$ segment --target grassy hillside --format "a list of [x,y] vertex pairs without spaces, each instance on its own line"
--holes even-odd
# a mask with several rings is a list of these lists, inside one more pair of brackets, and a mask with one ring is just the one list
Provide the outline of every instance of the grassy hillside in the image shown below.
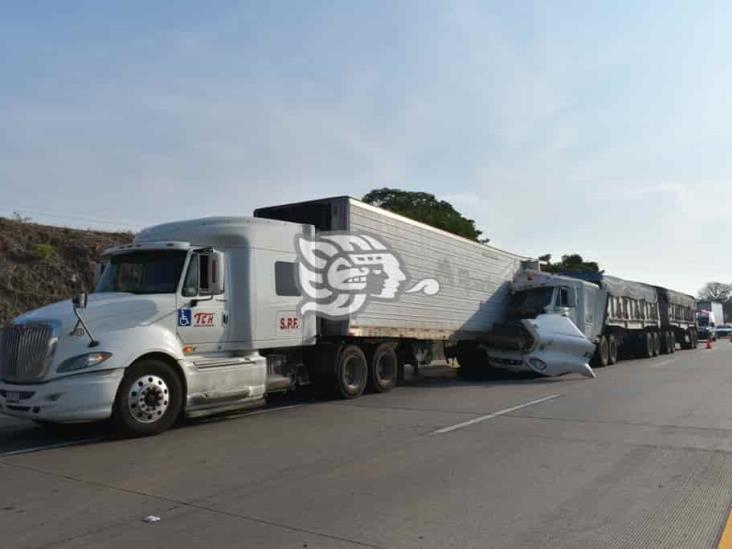
[[83,290],[91,291],[93,283],[94,263],[101,251],[111,246],[130,242],[134,236],[130,233],[112,233],[47,226],[33,223],[0,218],[0,328],[6,325],[18,314],[40,306],[67,298]]

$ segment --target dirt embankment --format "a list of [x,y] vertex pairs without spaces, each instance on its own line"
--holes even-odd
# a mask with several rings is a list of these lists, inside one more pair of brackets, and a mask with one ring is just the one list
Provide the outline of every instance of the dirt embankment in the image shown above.
[[93,285],[94,263],[104,249],[114,245],[128,243],[134,238],[132,233],[114,233],[49,226],[26,222],[0,218],[0,328],[6,325],[18,314],[43,305],[65,299],[83,290],[91,291]]

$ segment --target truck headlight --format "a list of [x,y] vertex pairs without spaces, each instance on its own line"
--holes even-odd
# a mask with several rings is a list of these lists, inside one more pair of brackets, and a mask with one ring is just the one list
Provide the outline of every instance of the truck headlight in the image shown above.
[[94,352],[80,355],[70,358],[62,362],[60,366],[56,369],[60,373],[81,370],[95,366],[105,361],[112,356],[112,353],[104,352]]
[[533,357],[529,359],[529,363],[535,368],[538,370],[542,371],[546,369],[547,367],[547,363],[542,360],[538,358]]

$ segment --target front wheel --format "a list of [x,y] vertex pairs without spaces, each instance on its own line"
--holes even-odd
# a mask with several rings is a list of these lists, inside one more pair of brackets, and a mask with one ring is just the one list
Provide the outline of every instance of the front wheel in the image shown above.
[[112,419],[115,426],[123,435],[137,437],[158,434],[170,428],[179,416],[183,401],[183,391],[180,379],[171,366],[164,362],[156,360],[142,360],[128,368],[118,390],[113,410]]

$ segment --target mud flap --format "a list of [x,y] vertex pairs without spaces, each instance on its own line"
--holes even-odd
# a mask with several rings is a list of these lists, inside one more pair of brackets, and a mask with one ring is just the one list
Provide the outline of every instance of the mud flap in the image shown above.
[[524,363],[539,374],[550,376],[555,376],[570,373],[578,373],[584,376],[592,378],[596,377],[594,372],[588,363],[594,352],[595,344],[588,340],[585,336],[567,316],[554,314],[543,314],[532,320],[522,320],[524,326],[534,339],[534,344],[531,350],[524,355]]

